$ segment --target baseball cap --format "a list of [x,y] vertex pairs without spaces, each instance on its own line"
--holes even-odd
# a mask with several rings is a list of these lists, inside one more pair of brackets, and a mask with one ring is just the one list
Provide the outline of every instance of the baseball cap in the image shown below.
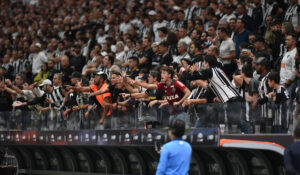
[[103,79],[107,79],[107,74],[101,71],[97,72],[96,75],[98,75],[102,77]]
[[264,57],[260,57],[253,63],[255,64],[264,65],[268,65],[269,63],[268,59]]
[[47,79],[46,79],[42,82],[43,83],[39,85],[41,86],[48,85],[52,85],[52,84],[51,80]]
[[72,73],[70,77],[71,78],[81,78],[81,74],[78,72],[76,71]]
[[148,13],[148,15],[156,15],[157,14],[154,10],[150,10]]
[[41,48],[41,44],[39,42],[35,44],[35,46]]

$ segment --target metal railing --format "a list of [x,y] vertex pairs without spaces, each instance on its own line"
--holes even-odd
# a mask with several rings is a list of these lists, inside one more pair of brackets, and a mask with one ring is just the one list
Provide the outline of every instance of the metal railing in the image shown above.
[[65,130],[91,130],[114,129],[151,128],[164,128],[168,127],[170,119],[175,118],[185,119],[187,128],[193,128],[220,127],[221,133],[286,133],[292,127],[293,111],[287,103],[277,104],[270,102],[266,104],[257,106],[252,112],[251,108],[251,104],[244,102],[238,102],[223,104],[217,103],[196,105],[192,105],[185,107],[180,106],[175,109],[169,106],[165,106],[161,108],[157,105],[150,108],[146,102],[141,102],[136,105],[128,106],[125,108],[113,109],[111,115],[106,117],[103,124],[99,124],[100,119],[102,114],[102,110],[97,108],[90,111],[88,117],[86,114],[87,110],[83,110],[69,113],[67,120],[64,115],[63,111],[59,111],[52,109],[45,111],[30,110],[24,111],[18,109],[8,112],[0,112],[0,130],[36,130],[40,131]]

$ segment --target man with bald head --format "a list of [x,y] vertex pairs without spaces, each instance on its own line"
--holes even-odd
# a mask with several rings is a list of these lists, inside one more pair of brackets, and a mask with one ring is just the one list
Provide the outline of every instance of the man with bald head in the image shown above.
[[61,72],[63,76],[63,79],[62,79],[64,83],[70,83],[70,77],[73,71],[73,70],[70,65],[68,56],[64,55],[61,58]]

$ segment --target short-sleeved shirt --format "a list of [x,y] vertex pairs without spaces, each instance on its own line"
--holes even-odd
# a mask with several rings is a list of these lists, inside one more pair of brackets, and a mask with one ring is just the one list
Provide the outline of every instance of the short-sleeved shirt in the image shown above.
[[279,86],[281,87],[277,90],[274,90],[274,91],[276,94],[276,99],[275,103],[277,104],[281,104],[288,100],[289,98],[288,92],[286,88],[282,86]]
[[183,92],[186,87],[184,84],[179,81],[173,80],[170,86],[169,86],[164,83],[159,83],[157,84],[158,90],[162,90],[163,91],[168,102],[170,106],[169,111],[171,115],[177,114],[182,112],[183,110],[181,106],[176,106],[178,107],[173,106],[174,102],[177,102],[181,100],[184,96],[184,92]]
[[173,105],[174,102],[176,102],[180,101],[183,97],[184,96],[184,92],[182,91],[187,87],[184,84],[179,81],[173,80],[170,86],[169,86],[164,83],[159,83],[157,84],[158,90],[163,90],[166,98],[167,99],[169,104],[172,105]]
[[109,86],[108,88],[112,96],[111,95],[112,101],[112,103],[116,103],[118,100],[118,96],[120,97],[119,100],[120,101],[124,101],[123,97],[119,95],[122,93],[129,93],[126,89],[124,90],[117,88],[116,89],[114,85],[109,85]]
[[249,83],[250,84],[246,84],[245,91],[248,92],[249,95],[252,96],[253,96],[254,93],[258,93],[258,91],[259,83],[256,79],[252,78]]
[[[230,38],[226,39],[228,40],[224,40],[221,42],[220,49],[220,57],[225,57],[230,55],[232,51],[235,51],[235,46],[233,40]],[[221,59],[220,61],[224,64],[230,64],[231,62],[231,60],[227,60],[229,59],[225,60]]]

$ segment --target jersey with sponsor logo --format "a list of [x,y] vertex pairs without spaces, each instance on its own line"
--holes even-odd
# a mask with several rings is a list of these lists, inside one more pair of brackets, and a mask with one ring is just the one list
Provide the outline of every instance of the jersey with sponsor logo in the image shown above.
[[169,86],[164,83],[159,83],[157,84],[158,88],[158,90],[160,90],[164,91],[165,96],[168,101],[169,104],[172,105],[174,104],[172,103],[179,101],[183,98],[184,94],[183,90],[187,87],[182,83],[179,81],[173,80],[171,84]]
[[184,84],[179,81],[173,80],[171,84],[169,86],[164,83],[159,83],[157,84],[158,90],[162,90],[163,91],[168,102],[170,106],[169,111],[171,115],[181,113],[183,110],[181,105],[175,107],[174,105],[173,107],[174,102],[178,102],[179,101],[184,97],[184,93],[183,91],[186,87]]

